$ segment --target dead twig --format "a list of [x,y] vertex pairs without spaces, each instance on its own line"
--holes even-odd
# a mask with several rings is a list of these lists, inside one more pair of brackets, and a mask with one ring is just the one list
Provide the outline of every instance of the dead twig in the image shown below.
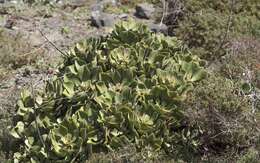
[[65,57],[69,56],[68,55],[67,53],[62,51],[52,42],[43,34],[43,32],[39,29],[40,34],[44,37],[47,42],[49,43],[59,52]]
[[235,2],[235,0],[231,0],[230,11],[230,12],[226,26],[223,38],[220,43],[219,46],[215,52],[215,54],[219,52],[220,50],[221,49],[222,49],[227,39],[230,29],[232,22],[233,17],[233,13]]
[[168,6],[167,8],[168,5],[166,5],[166,1],[164,0],[162,0],[163,8],[163,14],[160,22],[160,26],[162,26],[165,16],[166,14],[167,16],[167,10]]

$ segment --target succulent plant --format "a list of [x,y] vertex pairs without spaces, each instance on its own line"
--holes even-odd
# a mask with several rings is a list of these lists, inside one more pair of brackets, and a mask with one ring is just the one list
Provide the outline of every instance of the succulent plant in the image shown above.
[[14,154],[14,162],[80,162],[87,159],[91,153],[118,149],[130,143],[135,145],[138,150],[149,146],[153,150],[169,150],[180,141],[182,132],[178,130],[184,117],[179,104],[185,99],[187,92],[192,90],[194,83],[202,79],[206,74],[198,58],[190,54],[177,38],[151,33],[145,25],[128,22],[120,22],[110,34],[104,37],[86,39],[76,44],[66,55],[57,75],[52,80],[47,82],[45,91],[35,94],[24,91],[19,101],[15,124],[10,133],[18,141],[19,146]]

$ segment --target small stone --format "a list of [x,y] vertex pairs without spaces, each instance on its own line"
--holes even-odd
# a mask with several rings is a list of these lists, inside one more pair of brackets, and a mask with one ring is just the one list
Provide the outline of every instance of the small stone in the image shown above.
[[109,27],[113,26],[116,22],[117,20],[117,16],[113,14],[109,14],[101,12],[100,12],[94,11],[96,12],[92,12],[91,19],[92,25],[98,27],[98,28],[105,27]]
[[166,35],[168,34],[168,27],[164,24],[158,24],[150,23],[149,25],[148,23],[148,28],[149,26],[150,30],[156,33],[162,33]]
[[119,17],[119,19],[123,20],[127,20],[128,18],[128,14],[127,14],[123,13],[125,14],[121,14],[117,17]]
[[8,19],[5,23],[4,27],[8,29],[12,29],[15,24],[15,20],[13,18],[9,18],[11,19]]
[[135,15],[140,18],[149,19],[154,15],[155,9],[153,5],[152,4],[144,3],[140,3],[142,4],[138,4],[136,7],[136,10]]

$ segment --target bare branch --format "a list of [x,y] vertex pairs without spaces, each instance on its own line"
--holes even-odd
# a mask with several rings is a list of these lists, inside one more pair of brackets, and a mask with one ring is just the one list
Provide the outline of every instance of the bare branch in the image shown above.
[[44,37],[47,42],[51,44],[54,48],[64,56],[68,56],[68,54],[67,53],[62,51],[52,42],[46,37],[40,29],[39,30],[40,34]]

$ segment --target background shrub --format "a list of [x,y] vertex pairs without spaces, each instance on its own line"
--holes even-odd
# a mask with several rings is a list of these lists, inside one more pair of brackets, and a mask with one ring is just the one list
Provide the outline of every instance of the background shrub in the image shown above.
[[232,51],[221,60],[222,64],[220,66],[219,71],[221,75],[229,79],[237,82],[240,81],[250,83],[255,87],[260,88],[260,70],[259,63],[260,59],[259,40],[249,37],[243,37],[232,41],[231,50]]
[[[223,47],[227,45],[227,40],[223,40],[224,35],[227,24],[228,17],[226,15],[217,13],[213,10],[205,10],[207,11],[203,11],[200,13],[194,13],[194,16],[190,17],[185,17],[183,21],[179,22],[179,28],[176,29],[176,35],[183,39],[186,43],[192,50],[195,54],[200,56],[205,59],[210,60],[214,60],[226,54],[226,49]],[[223,43],[221,42],[224,41]]]
[[189,125],[193,128],[197,128],[200,134],[199,139],[200,152],[226,155],[235,154],[229,158],[235,157],[235,155],[239,154],[246,149],[251,147],[255,147],[255,145],[259,140],[260,133],[259,132],[259,123],[260,118],[259,113],[259,109],[255,114],[253,112],[250,98],[242,93],[241,85],[237,84],[230,80],[218,75],[210,75],[207,79],[202,81],[187,98],[188,100],[183,103],[187,109],[186,112]]
[[229,52],[228,48],[231,38],[238,36],[244,35],[257,36],[259,35],[259,12],[260,2],[256,0],[244,1],[222,0],[218,1],[208,0],[195,1],[197,0],[185,1],[171,0],[169,3],[169,8],[168,15],[165,20],[165,23],[169,26],[170,34],[175,35],[184,40],[190,48],[192,48],[196,54],[209,61],[220,59],[221,57]]

